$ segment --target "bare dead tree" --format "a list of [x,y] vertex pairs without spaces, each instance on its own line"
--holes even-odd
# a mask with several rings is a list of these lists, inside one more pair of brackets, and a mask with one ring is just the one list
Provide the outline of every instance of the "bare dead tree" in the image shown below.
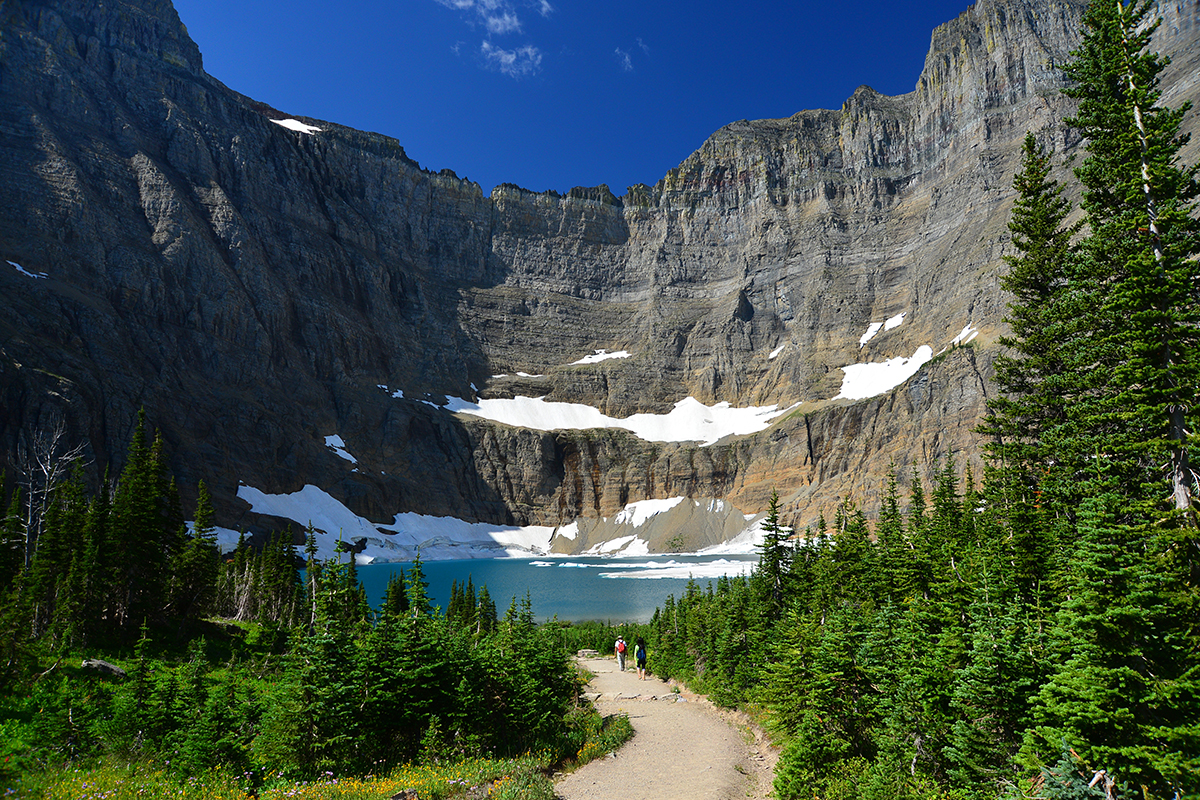
[[82,442],[72,446],[68,445],[66,425],[59,417],[51,427],[37,430],[28,442],[18,441],[18,454],[26,490],[26,507],[24,563],[27,569],[40,536],[47,510],[55,489],[66,479],[73,464],[83,457],[85,446]]

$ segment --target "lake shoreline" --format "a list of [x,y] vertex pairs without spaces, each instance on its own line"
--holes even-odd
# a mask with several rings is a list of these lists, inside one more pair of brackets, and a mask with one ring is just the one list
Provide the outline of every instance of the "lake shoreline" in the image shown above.
[[[648,622],[669,596],[681,596],[690,580],[702,587],[725,576],[748,575],[758,561],[757,554],[725,554],[716,555],[674,554],[667,556],[574,556],[440,560],[420,562],[433,605],[447,608],[453,582],[464,586],[469,579],[477,591],[485,585],[502,615],[512,601],[519,603],[528,594],[537,620]],[[378,607],[392,576],[402,570],[409,576],[413,561],[358,565],[357,572],[372,607]]]

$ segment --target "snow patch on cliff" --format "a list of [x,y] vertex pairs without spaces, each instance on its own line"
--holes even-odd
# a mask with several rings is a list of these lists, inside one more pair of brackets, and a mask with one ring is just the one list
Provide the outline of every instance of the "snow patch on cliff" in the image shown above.
[[295,119],[289,118],[280,120],[270,120],[271,122],[287,129],[305,134],[310,135],[316,132],[322,132],[321,128],[307,124]]
[[871,322],[867,330],[859,339],[860,349],[864,346],[876,335],[882,330],[887,331],[897,327],[902,324],[907,313],[906,311],[889,318],[883,322]]
[[[224,554],[234,551],[241,536],[240,532],[235,530],[226,528],[215,527],[210,530],[209,535],[217,546],[219,551]],[[189,536],[195,536],[195,521],[187,521],[186,524]]]
[[626,418],[609,417],[595,408],[583,404],[549,401],[542,397],[519,396],[514,398],[487,399],[471,402],[450,396],[445,410],[476,416],[503,424],[546,431],[568,429],[621,428],[647,441],[673,442],[700,441],[706,447],[729,435],[743,435],[767,429],[774,419],[795,407],[780,409],[775,405],[758,407],[734,408],[726,401],[709,407],[690,397],[680,400],[669,414],[636,414]]
[[652,499],[630,503],[612,518],[615,525],[630,525],[634,527],[641,527],[652,517],[658,514],[666,512],[680,504],[685,498],[681,496],[667,499]]
[[603,349],[595,350],[593,354],[583,357],[569,365],[582,365],[599,363],[606,360],[628,358],[632,355],[627,351],[623,350],[610,353]]
[[735,576],[748,575],[758,562],[717,558],[710,561],[696,562],[683,562],[673,559],[665,561],[645,561],[622,563],[617,559],[607,560],[603,563],[594,563],[539,561],[530,564],[536,567],[575,569],[601,569],[599,576],[608,579],[661,579],[665,578],[684,579],[693,578],[698,580],[718,578],[722,576]]
[[632,556],[646,556],[650,554],[648,543],[634,534],[599,543],[595,545],[584,553],[584,555],[611,555]]
[[867,331],[859,338],[860,349],[868,343],[883,327],[883,323],[877,322],[872,322],[868,327]]
[[21,265],[11,261],[7,261],[8,264],[16,269],[21,274],[28,277],[38,279],[43,279],[48,278],[48,274],[44,272],[34,273],[28,271],[21,266]]
[[952,341],[952,346],[968,343],[974,339],[979,334],[979,329],[973,327],[969,323]]
[[842,366],[844,374],[842,389],[833,399],[863,399],[885,393],[905,382],[933,357],[932,348],[923,344],[911,358],[899,357],[880,362]]
[[337,434],[324,437],[325,445],[336,453],[340,457],[352,463],[357,464],[357,459],[346,450],[345,442]]
[[747,525],[739,534],[723,543],[702,550],[696,555],[740,555],[757,553],[765,540],[765,534],[762,528],[762,524],[765,520],[765,514],[746,514]]

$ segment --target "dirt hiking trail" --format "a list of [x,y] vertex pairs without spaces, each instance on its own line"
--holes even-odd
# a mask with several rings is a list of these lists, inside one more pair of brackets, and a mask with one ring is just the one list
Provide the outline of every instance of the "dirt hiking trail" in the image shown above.
[[556,781],[556,796],[564,800],[765,800],[769,797],[777,755],[762,735],[738,714],[717,709],[705,698],[680,687],[677,694],[670,685],[651,675],[641,682],[630,658],[625,672],[618,671],[615,658],[577,658],[578,663],[594,675],[586,694],[602,715],[626,713],[635,731],[634,737],[613,755],[601,758]]

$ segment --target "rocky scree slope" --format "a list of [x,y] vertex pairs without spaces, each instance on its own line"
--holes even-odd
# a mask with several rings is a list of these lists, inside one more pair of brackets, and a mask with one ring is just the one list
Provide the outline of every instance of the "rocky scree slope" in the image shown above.
[[[848,493],[870,511],[889,463],[897,464],[902,482],[949,451],[973,454],[1005,302],[997,284],[1021,138],[1032,129],[1064,156],[1080,144],[1060,121],[1070,110],[1057,69],[1077,41],[1083,0],[982,0],[936,30],[915,91],[890,98],[863,86],[838,110],[803,111],[790,118],[728,124],[654,186],[637,185],[619,199],[605,186],[537,194],[504,184],[485,196],[477,184],[420,168],[393,139],[299,116],[319,131],[302,133],[271,122],[296,117],[241,96],[204,73],[199,49],[165,0],[26,2],[0,7],[0,257],[22,267],[0,269],[0,457],[12,473],[38,434],[61,420],[97,464],[118,466],[140,407],[163,433],[186,494],[203,477],[213,489],[222,525],[268,528],[236,495],[240,482],[274,494],[317,484],[362,516],[383,522],[402,510],[502,523],[553,525],[614,514],[631,501],[664,497],[719,498],[751,514],[778,488],[790,522],[806,525]],[[593,406],[612,416],[669,411],[679,399],[797,408],[767,431],[711,444],[647,442],[620,430],[543,432],[501,425],[432,407],[447,398],[538,397]],[[1196,1],[1161,4],[1160,50],[1177,56],[1168,97],[1174,103],[1195,95]],[[845,365],[913,357],[923,345],[944,354],[902,385],[867,400],[838,400]],[[603,349],[631,356],[574,366],[581,356]],[[868,327],[903,314],[903,322],[859,344]],[[324,443],[338,433],[358,462],[350,464]],[[693,521],[655,536],[654,548],[698,526]],[[978,333],[969,347],[950,347],[967,325]]]

